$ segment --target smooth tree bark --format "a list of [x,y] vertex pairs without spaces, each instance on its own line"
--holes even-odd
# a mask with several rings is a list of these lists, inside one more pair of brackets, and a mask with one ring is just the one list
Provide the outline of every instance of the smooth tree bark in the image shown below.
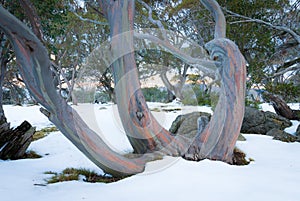
[[[100,6],[109,23],[110,27],[112,40],[111,45],[111,53],[113,57],[111,66],[114,78],[116,99],[121,120],[127,136],[134,149],[135,153],[140,154],[157,151],[166,152],[169,154],[178,156],[186,151],[186,143],[190,141],[180,136],[175,137],[160,125],[150,112],[143,95],[138,77],[138,72],[134,56],[133,35],[133,26],[135,9],[134,0],[119,0],[115,1],[99,0]],[[163,148],[168,147],[168,149]]]
[[199,133],[187,152],[184,157],[193,160],[199,160],[206,158],[224,161],[232,164],[235,145],[239,135],[244,115],[245,101],[246,71],[246,65],[245,60],[238,48],[233,42],[225,38],[226,28],[225,18],[217,2],[212,0],[203,0],[201,1],[213,15],[215,20],[215,39],[206,44],[206,48],[209,50],[212,59],[219,61],[221,65],[218,65],[221,80],[221,90],[218,102],[213,115],[209,123],[205,128],[201,128],[201,121],[205,121],[203,119],[199,121],[199,126],[203,131]]
[[[46,49],[34,34],[22,23],[0,6],[0,28],[10,40],[14,49],[23,79],[29,91],[40,104],[44,106],[43,112],[73,144],[97,165],[106,172],[116,176],[122,176],[135,174],[144,170],[145,163],[156,156],[156,153],[177,156],[183,156],[188,159],[198,160],[206,158],[232,163],[233,151],[241,127],[244,111],[245,83],[245,60],[234,43],[225,38],[225,19],[216,0],[203,0],[202,3],[212,12],[216,22],[215,39],[206,45],[211,54],[211,58],[216,61],[218,71],[221,78],[222,88],[219,101],[216,108],[215,113],[208,125],[204,126],[207,119],[199,118],[199,132],[194,139],[187,139],[179,134],[175,136],[162,127],[152,115],[141,91],[134,55],[133,37],[134,0],[118,0],[114,1],[104,0],[99,0],[100,6],[109,23],[111,31],[111,51],[112,61],[111,65],[114,76],[116,99],[123,126],[135,152],[143,155],[138,158],[128,159],[110,149],[99,136],[86,125],[75,110],[66,103],[58,94],[52,83],[53,79],[50,69],[50,62]],[[175,55],[183,55],[176,50]],[[174,49],[165,43],[170,50]],[[153,151],[155,154],[145,154]]]
[[167,77],[167,70],[162,71],[160,75],[160,77],[166,87],[167,87],[168,91],[171,91],[175,96],[181,100],[183,100],[185,98],[182,92],[184,86],[186,81],[187,76],[187,72],[188,68],[189,68],[187,64],[184,64],[182,72],[179,73],[179,82],[176,84],[175,85],[171,84],[171,83]]
[[12,15],[1,6],[0,7],[0,28],[7,36],[11,42],[15,52],[17,61],[20,67],[20,72],[29,91],[37,101],[44,107],[42,111],[75,146],[104,171],[115,176],[123,176],[135,174],[143,171],[146,162],[145,157],[136,159],[128,159],[110,149],[96,133],[90,129],[73,108],[68,105],[64,99],[60,97],[52,83],[53,77],[50,68],[51,63],[50,62],[47,51],[38,38],[20,21]]
[[[132,0],[124,1],[103,1],[99,0],[104,14],[108,19],[111,29],[112,42],[111,47],[113,56],[118,56],[112,65],[116,86],[117,103],[124,128],[131,143],[137,153],[143,153],[160,149],[171,143],[173,148],[181,147],[181,149],[174,150],[168,149],[171,153],[177,153],[183,155],[187,158],[197,160],[208,158],[232,163],[233,152],[240,129],[244,113],[245,79],[245,61],[238,48],[232,41],[225,39],[226,27],[226,23],[225,18],[217,2],[213,0],[203,0],[202,2],[212,13],[216,22],[215,31],[215,39],[206,45],[210,51],[212,59],[217,61],[222,83],[222,88],[221,97],[216,108],[214,116],[206,129],[202,128],[192,145],[186,153],[191,141],[183,138],[174,138],[172,134],[164,130],[160,126],[150,113],[144,98],[141,92],[137,74],[136,65],[134,60],[132,38],[134,8],[134,4]],[[179,55],[176,51],[176,55]]]

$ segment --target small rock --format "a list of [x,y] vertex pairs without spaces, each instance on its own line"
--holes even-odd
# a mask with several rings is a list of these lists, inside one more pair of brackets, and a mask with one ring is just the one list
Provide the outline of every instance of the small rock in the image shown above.
[[177,116],[177,117],[173,122],[169,131],[174,134],[180,133],[179,134],[187,136],[188,138],[192,137],[196,135],[198,130],[198,118],[202,116],[206,116],[209,120],[211,116],[209,113],[199,112],[193,112],[191,113]]
[[241,134],[239,134],[238,139],[238,141],[246,141],[246,138]]

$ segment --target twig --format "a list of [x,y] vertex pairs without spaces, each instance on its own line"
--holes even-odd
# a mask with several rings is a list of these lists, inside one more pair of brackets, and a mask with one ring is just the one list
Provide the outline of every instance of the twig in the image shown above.
[[73,11],[71,12],[80,19],[80,20],[95,24],[99,25],[103,25],[107,26],[109,24],[106,22],[102,22],[86,18],[84,18],[76,13],[77,12]]
[[165,29],[160,20],[154,20],[152,16],[152,14],[153,12],[151,7],[143,1],[141,0],[136,0],[140,3],[148,10],[148,18],[150,22],[158,26],[159,29],[161,30],[164,40],[167,40],[167,33]]

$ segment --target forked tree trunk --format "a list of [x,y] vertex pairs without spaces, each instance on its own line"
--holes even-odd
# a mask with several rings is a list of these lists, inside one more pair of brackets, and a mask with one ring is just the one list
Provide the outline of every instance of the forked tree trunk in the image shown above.
[[[159,125],[150,112],[140,88],[133,52],[132,37],[134,10],[134,0],[119,0],[115,1],[99,0],[100,5],[110,24],[112,39],[111,45],[113,60],[112,66],[116,87],[116,97],[122,122],[128,136],[136,152],[141,153],[158,151],[171,155],[192,155],[194,160],[206,158],[231,162],[235,143],[239,134],[244,112],[245,78],[245,60],[233,42],[225,39],[225,20],[218,4],[213,0],[205,0],[201,1],[213,12],[216,22],[215,39],[207,45],[214,59],[218,57],[221,80],[223,85],[219,101],[212,119],[206,128],[199,126],[201,131],[194,142],[179,135],[175,137]],[[156,155],[144,155],[140,158],[128,159],[110,149],[99,136],[90,129],[79,116],[58,94],[52,83],[49,58],[46,50],[33,33],[22,23],[0,6],[0,27],[10,39],[14,48],[18,62],[20,66],[20,71],[28,89],[35,99],[46,108],[42,110],[69,140],[97,165],[108,173],[119,176],[130,175],[143,171],[146,161]]]
[[127,136],[131,144],[134,149],[135,153],[142,154],[155,151],[161,151],[165,147],[170,146],[167,152],[172,155],[180,155],[186,151],[186,141],[181,139],[174,138],[171,134],[158,123],[151,113],[147,105],[143,94],[141,90],[140,82],[138,78],[138,72],[134,56],[133,35],[133,28],[135,8],[134,0],[123,0],[113,1],[99,0],[100,5],[110,25],[112,41],[111,43],[112,67],[114,79],[116,99],[121,120]]
[[187,158],[197,160],[208,158],[225,161],[231,163],[232,161],[234,147],[239,134],[244,113],[245,81],[245,63],[244,59],[236,45],[232,42],[224,38],[226,31],[225,27],[226,25],[225,18],[218,4],[213,0],[203,0],[202,2],[212,13],[216,22],[215,35],[215,40],[209,43],[207,46],[211,53],[213,58],[218,58],[220,71],[221,80],[223,85],[220,99],[216,108],[214,116],[208,126],[199,133],[191,147],[189,148],[190,143],[192,139],[185,139],[179,135],[175,137],[163,129],[153,117],[148,108],[144,98],[140,90],[136,66],[133,54],[132,36],[134,9],[133,0],[115,1],[98,0],[110,24],[112,37],[112,55],[115,56],[113,65],[118,107],[124,128],[131,143],[137,153],[143,153],[158,150],[169,145],[168,149],[169,153],[175,153],[183,155]]

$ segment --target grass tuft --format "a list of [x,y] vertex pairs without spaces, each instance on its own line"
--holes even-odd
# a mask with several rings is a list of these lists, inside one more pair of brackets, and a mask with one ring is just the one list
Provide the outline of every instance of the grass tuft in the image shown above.
[[156,112],[160,112],[162,111],[158,108],[154,108],[152,109],[151,110],[151,111]]
[[50,134],[48,133],[54,132],[59,130],[54,126],[52,127],[47,127],[35,132],[33,136],[33,141],[38,140],[47,136],[48,135]]
[[66,168],[66,169],[61,172],[63,173],[57,173],[50,171],[45,172],[45,174],[53,174],[53,176],[48,180],[47,181],[48,184],[51,184],[59,182],[70,181],[79,180],[80,176],[82,176],[84,177],[83,181],[93,183],[99,182],[104,183],[110,183],[115,182],[123,178],[117,178],[109,176],[101,175],[100,175],[93,171],[86,169],[82,168],[78,169],[74,168]]
[[22,158],[23,159],[33,159],[42,158],[42,156],[38,154],[34,151],[31,150],[31,151],[26,152]]

